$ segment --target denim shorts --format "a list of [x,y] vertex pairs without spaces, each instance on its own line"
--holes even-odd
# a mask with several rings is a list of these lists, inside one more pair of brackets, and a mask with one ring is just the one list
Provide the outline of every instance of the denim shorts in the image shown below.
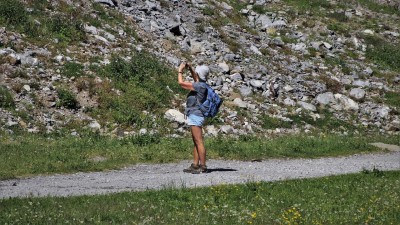
[[189,126],[195,126],[202,127],[205,120],[205,118],[203,117],[192,114],[190,114],[187,118],[187,122]]

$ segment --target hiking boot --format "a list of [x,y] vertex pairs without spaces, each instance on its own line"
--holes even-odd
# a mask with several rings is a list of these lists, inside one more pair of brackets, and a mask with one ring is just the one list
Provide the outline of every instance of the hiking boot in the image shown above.
[[199,169],[199,166],[192,163],[189,168],[183,170],[183,172],[188,173],[193,173]]
[[208,167],[204,165],[199,165],[197,170],[196,168],[196,170],[191,173],[193,174],[197,174],[206,173],[208,172],[207,168]]

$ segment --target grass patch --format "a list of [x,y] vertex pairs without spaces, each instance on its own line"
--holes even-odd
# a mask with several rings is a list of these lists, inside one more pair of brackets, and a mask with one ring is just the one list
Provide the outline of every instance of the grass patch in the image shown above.
[[310,115],[305,113],[287,116],[291,119],[292,119],[294,124],[304,124],[304,123],[312,125],[314,127],[319,129],[324,132],[328,132],[344,130],[353,131],[357,130],[357,128],[350,122],[340,120],[334,117],[333,113],[330,112],[326,110],[320,110],[319,115],[322,117],[320,118],[313,119]]
[[400,93],[394,92],[386,92],[385,95],[385,103],[391,106],[396,107],[400,109]]
[[267,12],[266,8],[262,5],[254,5],[252,8],[253,11],[259,14],[265,14]]
[[11,25],[17,25],[21,23],[25,23],[26,22],[28,18],[27,13],[24,7],[21,3],[20,1],[14,0],[2,0],[0,3],[0,22],[2,22]]
[[94,224],[138,224],[146,221],[150,224],[296,224],[396,224],[400,219],[400,190],[399,171],[371,173],[362,173],[313,179],[293,180],[277,182],[262,182],[237,185],[222,185],[204,188],[186,189],[166,189],[159,191],[129,192],[96,196],[28,198],[20,199],[16,198],[0,200],[0,222],[4,224],[45,224],[49,223]]
[[400,44],[393,44],[388,42],[377,36],[367,35],[369,36],[365,36],[365,40],[368,46],[366,53],[367,58],[374,61],[383,68],[389,68],[396,71],[400,71],[400,51],[397,50],[400,49]]
[[[168,107],[175,93],[179,93],[183,94],[184,90],[176,83],[176,71],[168,67],[157,59],[156,57],[148,53],[143,52],[132,55],[130,60],[126,60],[117,56],[113,57],[110,64],[99,70],[98,74],[105,77],[111,78],[114,82],[105,82],[97,88],[97,93],[99,97],[99,107],[91,113],[104,119],[104,121],[112,121],[127,126],[133,125],[137,128],[145,127],[150,128],[155,124],[155,120],[162,120],[161,114],[165,112],[164,109]],[[149,113],[161,115],[154,119]]]
[[372,0],[359,0],[356,2],[366,7],[370,10],[376,12],[384,13],[389,14],[395,14],[400,15],[400,11],[393,6],[389,6],[384,4],[378,4],[376,1]]
[[[41,174],[66,173],[81,171],[94,171],[119,168],[128,164],[145,163],[163,163],[191,159],[193,144],[190,138],[165,138],[155,135],[134,136],[129,138],[119,139],[104,137],[95,134],[87,135],[81,133],[82,137],[60,136],[45,136],[29,134],[21,135],[4,135],[0,137],[0,179],[22,176]],[[206,144],[209,158],[218,159],[233,159],[244,160],[287,157],[311,158],[328,156],[349,155],[364,152],[372,152],[378,149],[369,145],[370,142],[382,142],[390,144],[400,144],[400,136],[378,136],[368,137],[327,135],[315,136],[301,136],[291,136],[268,139],[249,136],[243,136],[239,138],[206,138]],[[108,159],[100,162],[95,162],[90,159],[99,156]]]
[[341,22],[331,22],[327,25],[327,29],[331,30],[344,35],[348,37],[349,37],[350,33],[349,35],[349,30],[348,26],[347,26]]
[[14,103],[13,97],[9,90],[5,87],[4,86],[0,86],[0,108],[14,108],[15,104]]
[[326,9],[332,9],[332,5],[326,0],[284,0],[285,3],[290,5],[296,8],[300,14],[304,14],[307,12],[314,14],[322,14],[321,9],[320,11],[321,8]]
[[343,85],[338,81],[331,78],[326,75],[322,75],[319,77],[321,81],[325,84],[328,91],[335,93],[341,93],[342,91]]
[[266,114],[263,114],[261,117],[262,124],[262,128],[267,129],[284,128],[291,128],[292,126],[291,122],[285,121],[282,120],[274,117],[272,117]]
[[214,16],[215,11],[216,10],[210,7],[211,6],[207,6],[203,8],[202,9],[202,13],[207,16]]
[[59,99],[58,100],[56,103],[56,106],[59,107],[64,107],[68,109],[75,109],[79,108],[79,104],[77,100],[76,99],[75,95],[68,90],[64,89],[58,89],[57,91]]
[[62,71],[62,74],[67,77],[79,77],[84,75],[83,68],[84,70],[84,66],[78,63],[72,62],[66,62],[68,63],[64,64]]
[[[63,1],[60,1],[56,4],[52,4],[48,1],[42,0],[17,1],[8,0],[0,1],[0,25],[6,26],[10,31],[14,31],[25,34],[27,40],[39,46],[44,46],[53,43],[56,47],[61,49],[79,42],[86,41],[87,37],[82,24],[86,23],[97,27],[101,27],[105,24],[123,27],[128,34],[132,35],[136,40],[140,40],[132,28],[130,22],[126,21],[123,14],[116,10],[108,9],[97,3],[93,3],[92,10],[82,10],[82,7],[78,7],[70,5]],[[96,16],[92,13],[94,11]]]

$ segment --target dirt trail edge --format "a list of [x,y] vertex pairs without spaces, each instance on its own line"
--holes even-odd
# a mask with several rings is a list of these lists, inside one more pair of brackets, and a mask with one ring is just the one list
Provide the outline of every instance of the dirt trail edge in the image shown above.
[[396,151],[391,153],[354,155],[346,157],[310,159],[272,159],[259,162],[209,160],[208,165],[210,172],[205,174],[194,175],[182,173],[182,169],[186,168],[190,163],[189,161],[167,164],[141,164],[117,170],[102,172],[95,172],[32,177],[28,178],[0,181],[0,198],[40,196],[69,196],[103,194],[127,191],[141,191],[151,189],[161,189],[171,187],[179,188],[208,186],[220,184],[235,184],[256,181],[272,181],[301,178],[319,177],[342,174],[356,173],[366,169],[371,170],[375,168],[383,171],[392,170],[400,170],[400,152]]

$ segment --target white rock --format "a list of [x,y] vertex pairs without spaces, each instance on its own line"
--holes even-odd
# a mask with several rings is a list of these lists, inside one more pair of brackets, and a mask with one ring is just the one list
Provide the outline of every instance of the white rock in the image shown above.
[[95,35],[94,37],[99,40],[103,42],[108,45],[109,43],[107,39],[98,35]]
[[223,125],[222,127],[221,125],[220,131],[225,134],[230,134],[234,132],[234,130],[232,126],[228,125]]
[[64,56],[60,55],[59,55],[54,58],[57,62],[61,62],[63,60]]
[[222,70],[223,73],[229,73],[230,69],[229,65],[224,62],[220,63],[218,65]]
[[335,99],[339,100],[340,103],[344,110],[357,110],[359,109],[359,105],[353,100],[349,98],[348,97],[341,94],[335,94]]
[[373,35],[374,33],[374,31],[370,30],[371,29],[367,29],[362,32],[366,34]]
[[92,33],[90,34],[97,35],[98,33],[97,28],[93,26],[87,25],[86,26],[85,24],[84,29],[87,33]]
[[287,92],[289,92],[295,89],[289,85],[285,85],[285,87],[283,89]]
[[291,106],[295,106],[296,104],[297,103],[293,100],[289,98],[286,98],[283,103],[284,105]]
[[387,118],[390,112],[391,111],[389,107],[385,106],[383,106],[372,110],[372,114],[378,117],[383,118]]
[[256,46],[252,45],[250,48],[250,50],[254,53],[258,55],[263,55]]
[[368,87],[370,86],[370,82],[368,81],[358,80],[354,80],[352,84],[355,86],[362,87]]
[[239,98],[235,98],[233,102],[235,105],[241,108],[247,108],[248,106],[248,104],[241,99]]
[[149,133],[148,132],[146,128],[143,128],[139,130],[139,134],[142,135]]
[[91,122],[88,126],[88,127],[92,129],[99,130],[101,127],[101,125],[95,120]]
[[184,114],[178,111],[179,110],[172,109],[170,109],[165,112],[164,117],[165,118],[170,121],[173,122],[178,122],[180,124],[184,124],[186,122]]
[[349,95],[354,98],[360,100],[364,98],[366,93],[363,89],[359,88],[353,88],[350,92],[350,94]]
[[242,80],[242,77],[240,73],[235,73],[229,76],[229,78],[233,81],[237,81]]
[[324,47],[330,50],[332,49],[332,45],[326,42],[323,42]]
[[313,111],[317,111],[316,107],[313,105],[309,103],[301,101],[299,101],[298,104],[299,105],[304,109],[306,110]]
[[334,93],[329,92],[325,92],[327,93],[324,93],[317,95],[316,100],[319,104],[325,105],[329,104],[333,102],[335,102],[335,98],[333,94]]
[[25,90],[28,92],[32,91],[31,90],[31,87],[28,85],[24,85],[23,88]]
[[210,126],[206,126],[206,133],[211,136],[218,136],[218,131],[215,127],[214,125],[208,125]]
[[259,80],[255,80],[253,78],[250,82],[250,85],[256,88],[258,88],[262,87],[262,86],[264,83],[264,81]]

